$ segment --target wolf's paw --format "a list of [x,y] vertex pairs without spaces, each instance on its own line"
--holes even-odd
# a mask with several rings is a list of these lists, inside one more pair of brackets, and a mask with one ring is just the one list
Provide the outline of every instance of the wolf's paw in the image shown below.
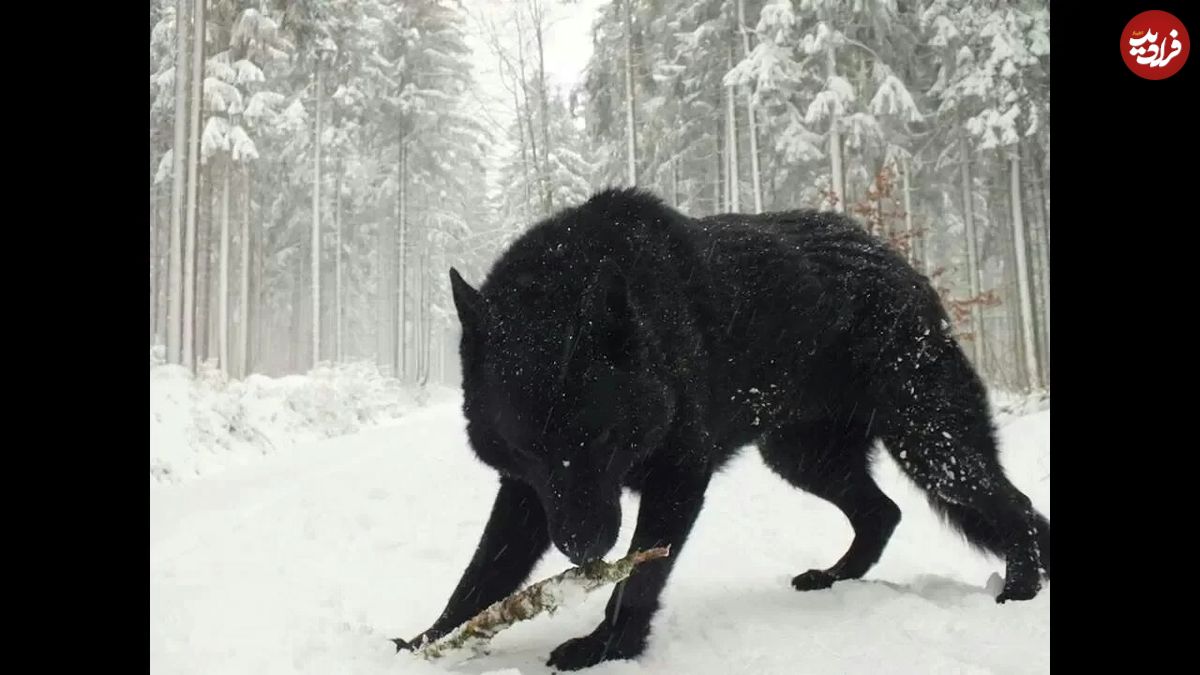
[[553,650],[547,662],[548,666],[564,671],[572,671],[590,667],[605,661],[631,659],[640,655],[644,647],[644,640],[620,640],[621,636],[599,627],[595,632],[589,635],[568,640]]
[[1010,600],[1017,601],[1029,600],[1035,597],[1038,593],[1041,587],[1040,579],[1038,575],[1032,575],[1031,577],[1022,579],[1011,579],[1006,581],[1002,591],[997,595],[996,600],[997,604],[1002,604]]
[[394,638],[390,640],[395,644],[397,653],[404,651],[414,651],[420,648],[425,644],[439,639],[444,634],[442,631],[431,628],[411,640],[406,640],[402,638]]
[[792,583],[793,587],[801,591],[807,591],[825,589],[830,588],[839,578],[824,570],[812,569],[793,578]]

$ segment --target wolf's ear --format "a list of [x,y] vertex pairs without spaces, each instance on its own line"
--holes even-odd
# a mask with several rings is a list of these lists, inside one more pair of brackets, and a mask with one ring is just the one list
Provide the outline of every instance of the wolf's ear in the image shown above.
[[479,335],[486,331],[486,319],[487,313],[484,299],[478,291],[465,282],[457,270],[452,267],[449,272],[451,283],[452,294],[456,309],[465,334],[469,333]]
[[602,261],[591,285],[585,295],[583,306],[583,317],[587,324],[584,329],[591,357],[604,356],[614,365],[627,366],[634,360],[637,343],[637,321],[630,297],[627,279],[616,263],[607,258]]

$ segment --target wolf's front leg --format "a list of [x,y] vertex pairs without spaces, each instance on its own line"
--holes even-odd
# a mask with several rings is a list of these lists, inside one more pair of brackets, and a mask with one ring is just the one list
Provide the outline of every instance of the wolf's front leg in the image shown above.
[[607,606],[605,619],[591,634],[565,642],[552,652],[547,665],[567,671],[585,668],[607,660],[636,658],[643,651],[653,616],[659,607],[659,598],[675,562],[701,509],[711,473],[706,469],[673,466],[654,469],[648,474],[643,488],[637,524],[630,551],[638,551],[661,546],[670,546],[670,556],[639,565],[629,578],[617,586]]
[[398,650],[415,648],[426,642],[438,639],[495,602],[509,595],[523,583],[549,546],[550,542],[544,511],[533,489],[518,481],[503,478],[488,521],[476,551],[442,613],[432,626],[412,640],[394,639]]

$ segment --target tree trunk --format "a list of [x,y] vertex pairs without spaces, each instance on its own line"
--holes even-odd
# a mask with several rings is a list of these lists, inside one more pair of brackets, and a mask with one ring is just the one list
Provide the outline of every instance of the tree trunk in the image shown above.
[[716,129],[713,136],[714,152],[714,203],[713,214],[722,213],[724,209],[723,192],[727,203],[727,183],[723,178],[723,154],[721,150],[722,130],[721,121],[718,115],[716,119]]
[[[528,147],[525,138],[524,126],[518,119],[517,127],[521,152],[524,198],[522,205],[524,222],[528,223],[532,222],[530,203],[531,199],[530,190]],[[523,110],[518,92],[518,87],[514,85],[513,94],[516,115],[521,115]]]
[[217,189],[212,163],[202,166],[200,190],[201,206],[197,215],[197,229],[198,235],[197,250],[199,254],[196,328],[197,342],[197,363],[202,364],[212,357],[212,329],[215,324],[213,318],[216,314],[213,307],[215,296],[212,283],[213,279],[212,250],[215,237],[213,226],[215,221]]
[[176,25],[177,45],[175,71],[175,94],[174,143],[172,149],[172,179],[170,220],[167,301],[167,362],[176,364],[185,363],[183,357],[182,340],[184,280],[182,272],[183,260],[181,232],[185,178],[185,145],[187,141],[186,91],[187,79],[187,0],[176,0]]
[[907,240],[907,258],[911,265],[916,263],[916,240],[914,234],[914,230],[912,214],[910,174],[910,160],[906,157],[902,160],[903,192],[903,196],[905,229]]
[[1032,293],[1027,252],[1026,235],[1021,200],[1020,159],[1017,148],[1013,148],[1009,157],[1011,178],[1012,222],[1016,260],[1021,318],[1021,331],[1024,350],[1024,365],[1030,387],[1035,390],[1041,388],[1041,383],[1037,359],[1037,350],[1034,323]]
[[228,349],[229,345],[229,244],[230,174],[233,167],[231,161],[226,161],[224,168],[222,183],[222,192],[219,277],[219,302],[218,355],[220,367],[227,374],[231,373]]
[[1049,389],[1050,382],[1051,285],[1050,260],[1050,217],[1048,191],[1045,177],[1042,171],[1042,161],[1031,161],[1031,165],[1041,220],[1041,225],[1037,233],[1041,244],[1040,248],[1041,264],[1043,272],[1043,297],[1044,301],[1043,332],[1043,364],[1044,382]]
[[[762,213],[762,190],[761,186],[757,134],[756,109],[753,90],[748,87],[747,92],[748,131],[749,135],[752,182],[755,214]],[[742,40],[744,58],[749,58],[750,52],[750,44],[749,35],[745,25],[744,0],[738,0],[737,5],[739,27]]]
[[244,378],[248,375],[249,337],[250,333],[249,314],[249,261],[251,253],[249,223],[250,219],[251,189],[249,167],[244,168],[243,210],[241,227],[240,244],[242,249],[240,260],[239,344],[239,362],[237,370],[239,376]]
[[198,206],[199,162],[199,143],[201,127],[202,89],[204,65],[205,10],[206,0],[195,0],[194,4],[192,65],[188,162],[189,163],[184,261],[183,300],[182,363],[190,369],[196,369],[195,351],[196,271],[196,223]]
[[342,279],[342,259],[343,255],[341,209],[342,201],[342,161],[339,156],[336,172],[336,186],[334,206],[335,252],[334,256],[335,274],[334,298],[335,326],[335,351],[334,358],[336,362],[341,362],[344,354],[343,339],[343,302]]
[[627,180],[630,187],[637,186],[636,151],[635,107],[635,95],[633,74],[632,27],[632,0],[624,0],[625,19],[625,33],[624,37],[625,49],[625,93],[627,137]]
[[154,182],[155,160],[155,143],[152,136],[150,152],[151,181],[149,189],[149,219],[150,223],[149,262],[149,330],[151,346],[158,342],[158,327],[157,320],[158,292],[160,287],[159,240],[159,225],[157,215],[157,186]]
[[886,217],[883,205],[884,200],[882,178],[877,178],[875,182],[879,189],[878,193],[875,200],[875,216],[876,220],[879,224],[880,236],[889,241],[895,237],[896,233],[889,218]]
[[320,344],[320,276],[321,272],[320,261],[320,205],[322,110],[321,105],[323,68],[319,55],[316,64],[315,99],[314,171],[312,194],[311,268],[311,332],[312,366],[314,367],[321,361]]
[[439,322],[436,327],[435,338],[435,345],[437,352],[437,382],[440,384],[446,384],[446,349],[443,323]]
[[[965,132],[960,129],[959,144],[960,148],[961,185],[968,272],[968,285],[970,298],[977,299],[980,295],[975,228],[973,212],[972,180],[971,176],[969,147]],[[971,350],[976,364],[980,364],[983,327],[980,309],[977,304],[971,304],[971,331],[974,335],[973,345]]]
[[382,372],[390,375],[391,350],[389,338],[391,331],[389,319],[392,305],[389,290],[391,286],[390,261],[392,251],[390,238],[388,234],[391,227],[387,218],[380,218],[376,230],[376,334],[377,360]]
[[156,301],[156,316],[157,338],[158,344],[165,344],[167,328],[168,297],[171,291],[168,278],[169,272],[168,260],[169,252],[169,214],[165,213],[164,204],[169,208],[169,194],[165,200],[161,193],[156,201],[155,209],[159,212],[158,219],[159,227],[158,246],[160,252]]
[[288,363],[288,370],[292,372],[303,372],[304,354],[304,342],[305,332],[303,327],[305,318],[303,312],[305,298],[303,293],[305,278],[304,270],[303,245],[299,248],[301,254],[293,257],[292,311],[290,318],[290,331]]
[[934,232],[934,219],[930,217],[929,208],[926,201],[926,207],[923,211],[924,215],[922,220],[925,224],[924,231],[921,236],[921,261],[924,274],[928,276],[933,270],[932,257],[932,247]]
[[220,349],[219,343],[220,291],[219,287],[220,279],[220,214],[221,184],[217,181],[222,169],[217,160],[213,160],[210,172],[211,185],[210,192],[210,206],[207,224],[208,232],[208,284],[207,288],[208,308],[207,359],[219,359]]
[[[728,161],[727,178],[730,209],[733,212],[740,212],[740,194],[738,149],[735,100],[735,91],[733,86],[728,86],[726,90],[726,156]],[[727,51],[727,69],[733,69],[733,48],[731,44]]]
[[[264,271],[265,243],[265,233],[260,226],[251,230],[253,257],[252,261],[251,298],[252,305],[249,309],[249,319],[251,329],[250,350],[247,366],[247,373],[260,371],[262,362],[264,327],[268,317],[265,308]],[[254,194],[254,177],[248,173],[249,194]],[[261,224],[263,218],[263,210],[260,204],[258,220]],[[252,202],[249,207],[253,207]]]
[[548,216],[553,210],[553,191],[551,181],[549,155],[548,107],[544,60],[543,35],[543,25],[544,18],[540,2],[533,1],[531,5],[531,12],[534,26],[538,52],[539,84],[539,98],[541,117],[542,143],[543,151],[543,191],[544,213]]
[[[834,194],[834,211],[845,212],[845,194],[844,175],[840,134],[840,117],[835,111],[831,118],[829,132],[829,153],[831,164],[831,189]],[[826,48],[826,63],[827,77],[830,82],[836,74],[834,47],[831,45]]]
[[[1019,296],[1020,292],[1016,274],[1011,273],[1018,269],[1014,232],[1010,220],[1011,212],[1003,197],[998,200],[993,200],[999,211],[994,219],[1004,235],[1000,244],[1005,261],[1005,274],[1002,281],[1008,320],[1004,337],[1007,341],[1007,347],[1004,351],[1011,356],[1012,383],[1014,389],[1024,389],[1030,386],[1025,366],[1025,347],[1021,334],[1022,315]],[[1001,338],[997,337],[996,341],[1001,343]]]
[[1039,379],[1044,385],[1046,378],[1045,356],[1047,347],[1045,332],[1048,321],[1045,305],[1048,270],[1044,265],[1043,232],[1044,214],[1041,207],[1042,203],[1037,191],[1035,174],[1033,168],[1037,160],[1027,143],[1021,142],[1019,147],[1023,155],[1021,166],[1021,182],[1023,193],[1022,206],[1029,209],[1026,220],[1028,258],[1031,277],[1031,289],[1035,339],[1038,355]]
[[518,85],[523,95],[524,108],[518,111],[518,125],[523,123],[530,142],[532,158],[539,200],[542,204],[542,216],[550,215],[545,209],[546,179],[545,167],[538,151],[537,135],[533,125],[533,118],[534,114],[531,108],[524,58],[524,40],[521,20],[518,13],[517,22],[518,38],[517,42],[518,52],[519,80]]
[[407,210],[408,206],[407,181],[407,154],[406,141],[402,139],[400,145],[399,174],[399,202],[397,267],[396,340],[396,375],[403,382],[407,382],[407,354],[406,325],[407,309],[406,305],[407,281]]
[[426,332],[427,317],[426,280],[426,265],[429,251],[421,251],[417,264],[417,294],[418,300],[416,308],[417,318],[415,340],[417,344],[416,369],[416,376],[419,386],[425,386],[427,378],[428,350],[428,336]]
[[672,188],[671,190],[673,207],[678,208],[680,204],[679,195],[679,170],[678,166],[679,158],[677,154],[671,161]]

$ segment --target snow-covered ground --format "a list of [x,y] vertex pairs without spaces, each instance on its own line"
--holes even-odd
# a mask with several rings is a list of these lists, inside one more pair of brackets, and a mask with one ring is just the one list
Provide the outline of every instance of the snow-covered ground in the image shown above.
[[[262,391],[312,391],[312,381],[238,383],[239,392],[197,398],[203,386],[182,384],[151,368],[151,456],[190,481],[150,481],[150,666],[154,675],[312,673],[548,673],[544,660],[559,642],[589,632],[602,617],[607,589],[591,596],[580,606],[515,626],[493,640],[491,655],[464,662],[429,664],[409,654],[396,655],[388,637],[412,637],[436,618],[477,542],[497,481],[468,449],[458,400],[441,400],[422,406],[396,402],[359,420],[362,396],[305,407],[294,402],[313,395],[265,395]],[[648,649],[640,661],[604,663],[588,672],[721,674],[946,673],[1049,673],[1050,588],[1030,602],[996,605],[986,585],[1003,564],[977,554],[938,521],[920,496],[885,455],[875,471],[884,490],[902,506],[904,517],[881,561],[863,581],[840,583],[831,590],[799,593],[788,585],[793,574],[833,563],[849,544],[851,529],[835,507],[791,488],[766,470],[750,449],[713,481],[704,511],[669,583]],[[1014,412],[999,420],[1009,476],[1049,516],[1049,401],[1003,407]],[[249,439],[206,450],[203,443],[230,437],[230,432],[213,432],[214,420],[228,418],[230,410],[213,411],[214,402],[237,410],[263,433],[286,439],[290,448],[265,454]],[[624,551],[631,536],[636,499],[626,497],[623,534],[613,554]],[[570,566],[556,550],[533,572],[537,579]],[[326,418],[312,410],[342,410]],[[223,470],[206,470],[209,459]]]

